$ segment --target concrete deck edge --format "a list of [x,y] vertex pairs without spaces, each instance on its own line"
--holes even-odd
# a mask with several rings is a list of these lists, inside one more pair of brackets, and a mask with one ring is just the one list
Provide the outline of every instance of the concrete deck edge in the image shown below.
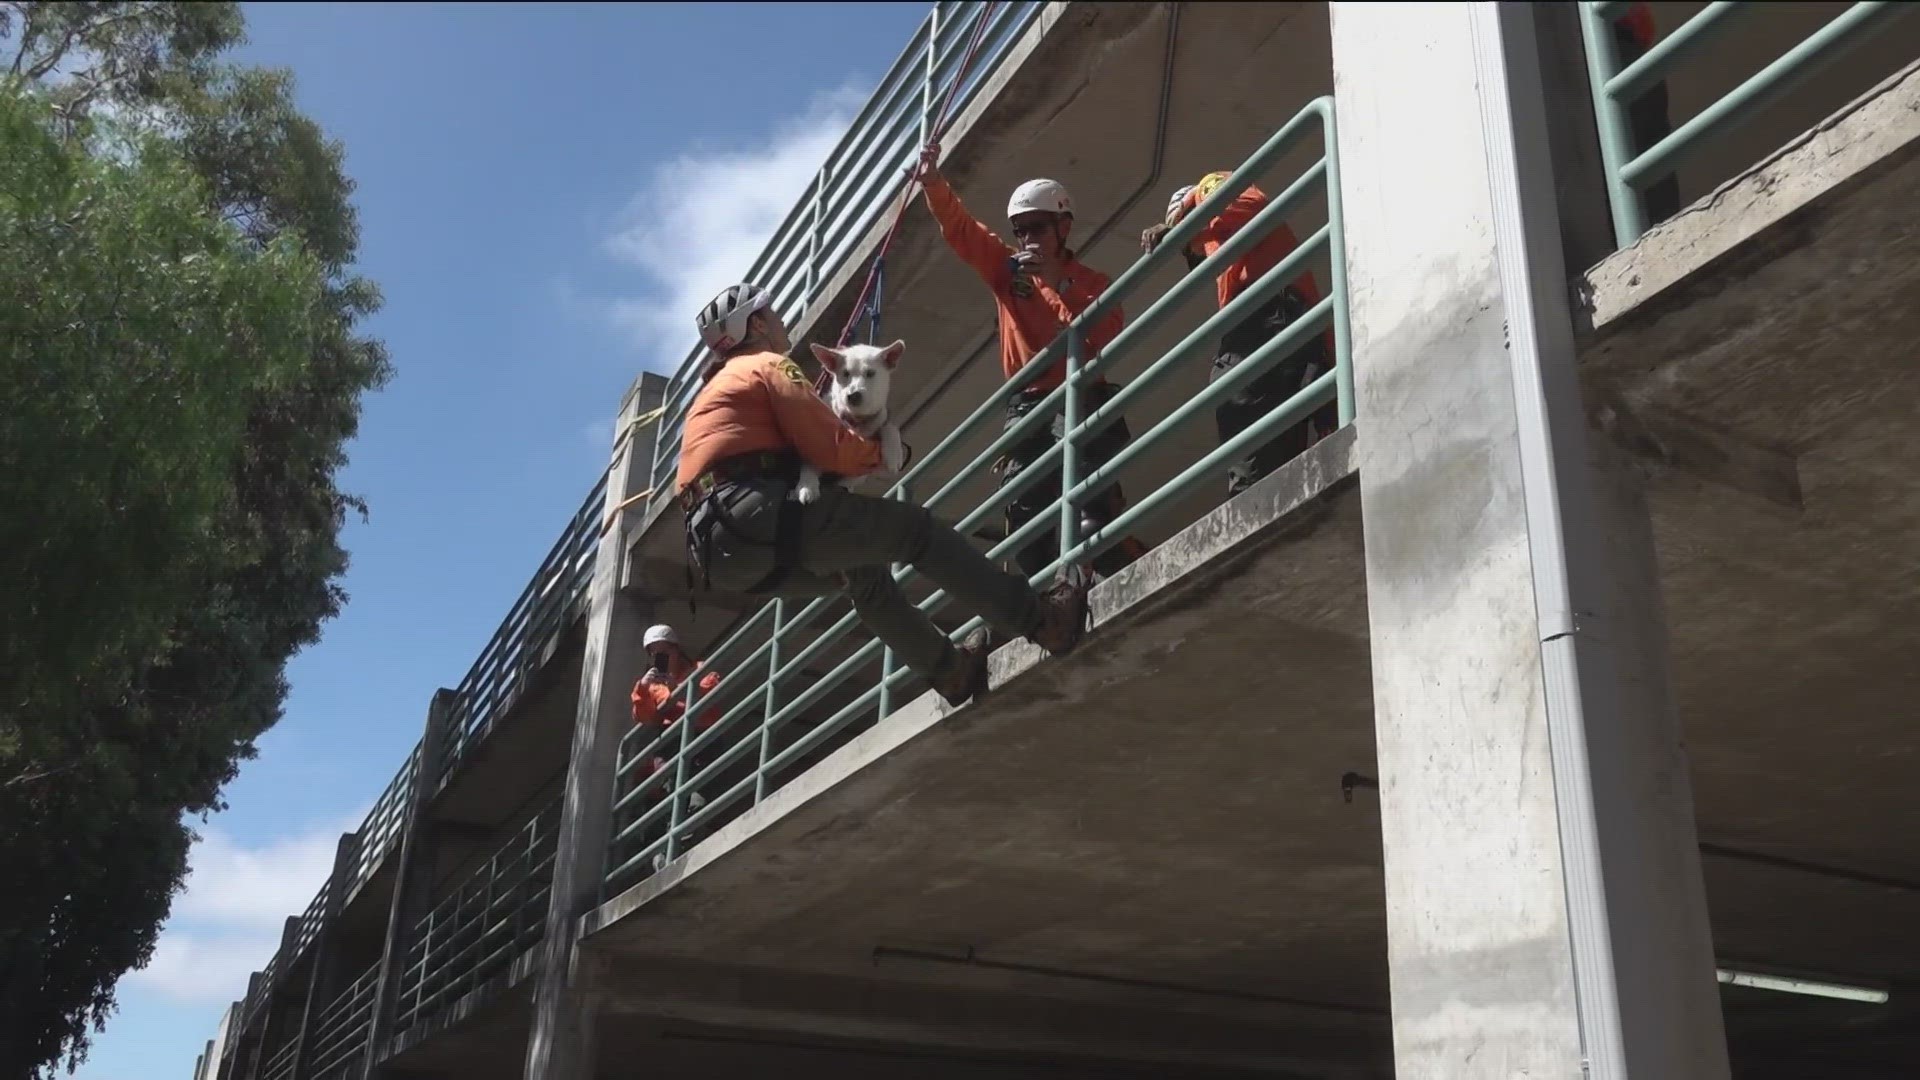
[[1754,245],[1812,206],[1864,181],[1893,164],[1896,155],[1920,151],[1920,61],[1916,61],[1668,220],[1590,269],[1578,285],[1594,332],[1599,332],[1730,259],[1767,258],[1768,245]]
[[[1090,601],[1094,635],[1110,632],[1147,614],[1206,569],[1242,547],[1312,519],[1299,512],[1357,476],[1357,425],[1350,425],[1322,441],[1253,487],[1187,527],[1093,590]],[[579,920],[579,939],[590,948],[589,938],[616,923],[870,765],[905,746],[952,714],[992,706],[992,695],[955,709],[930,691],[897,711],[724,827],[658,873],[611,898]],[[990,659],[991,688],[997,689],[1036,669],[1048,656],[1036,646],[1021,640],[999,648]]]

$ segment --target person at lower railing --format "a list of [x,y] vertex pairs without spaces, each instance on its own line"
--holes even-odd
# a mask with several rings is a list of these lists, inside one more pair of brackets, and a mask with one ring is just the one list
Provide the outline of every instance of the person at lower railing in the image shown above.
[[[699,664],[686,653],[675,628],[661,623],[649,628],[643,639],[643,647],[650,659],[649,667],[636,682],[631,695],[632,713],[635,725],[643,729],[641,738],[649,742],[681,720],[686,710],[685,695],[676,693]],[[718,720],[721,711],[709,704],[704,707],[697,699],[693,736],[710,729]],[[710,694],[722,680],[719,671],[707,671],[696,686],[698,695]],[[650,768],[656,772],[665,765],[667,757],[656,756]],[[669,755],[676,748],[668,746]],[[711,757],[711,747],[706,756]]]
[[[684,718],[687,706],[684,694],[677,693],[700,664],[687,654],[676,630],[671,625],[661,624],[650,627],[643,636],[643,648],[649,656],[649,667],[636,682],[631,694],[632,716],[641,745],[649,744]],[[646,776],[637,783],[653,786],[654,792],[639,809],[643,811],[665,797],[672,784],[659,778],[678,749],[678,743],[670,742],[646,764]],[[720,719],[719,709],[696,698],[693,730],[686,734],[689,739],[710,729]],[[688,776],[710,765],[725,748],[708,745],[688,761]],[[704,673],[695,687],[698,695],[711,694],[723,678],[718,670]],[[688,793],[688,812],[697,812],[706,802],[699,791]],[[665,833],[666,822],[649,830],[644,842],[649,843]]]
[[908,563],[931,579],[964,609],[1007,638],[1025,636],[1053,654],[1067,653],[1077,644],[1087,618],[1085,584],[1076,573],[1064,572],[1045,594],[996,566],[957,532],[917,504],[856,493],[836,484],[824,484],[816,501],[803,505],[791,496],[803,462],[826,476],[854,477],[904,467],[905,461],[884,462],[881,442],[859,435],[838,418],[787,354],[793,343],[766,290],[743,283],[721,291],[695,318],[703,341],[714,355],[684,421],[675,490],[686,517],[690,573],[696,569],[707,586],[740,593],[808,598],[845,590],[862,622],[904,663],[954,705],[984,690],[989,636],[977,631],[958,647],[906,597],[892,575],[891,564]]
[[[978,274],[992,292],[997,309],[1002,369],[1005,377],[1012,380],[1111,284],[1108,276],[1082,263],[1068,245],[1073,222],[1073,205],[1065,188],[1053,180],[1037,179],[1020,185],[1009,200],[1008,215],[1017,247],[1009,246],[990,228],[973,218],[938,169],[938,144],[923,150],[919,174],[927,203],[950,247]],[[997,470],[1003,487],[1011,484],[1063,437],[1063,415],[1009,449]],[[1010,501],[1005,512],[1009,534],[1051,507],[1061,496],[1058,465]],[[1131,438],[1123,417],[1079,448],[1080,476],[1106,463],[1128,445]],[[1007,427],[1016,424],[1065,380],[1065,354],[1057,363],[1008,401]],[[1126,508],[1121,486],[1115,481],[1089,497],[1080,508],[1083,534],[1092,532]],[[1018,550],[1015,561],[1030,577],[1054,562],[1060,550],[1057,530],[1049,529]],[[1117,304],[1084,336],[1082,362],[1091,361],[1124,327],[1124,314]],[[1091,567],[1099,574],[1112,574],[1144,554],[1145,546],[1130,535],[1094,560]],[[1098,375],[1086,383],[1081,416],[1106,403],[1120,388]]]
[[[1335,359],[1330,331],[1312,338],[1216,407],[1217,438],[1223,444],[1272,412],[1332,368]],[[1208,380],[1220,379],[1318,303],[1321,295],[1311,273],[1303,273],[1265,304],[1223,335]],[[1242,492],[1337,428],[1337,405],[1329,403],[1229,466],[1227,490],[1229,497]],[[1216,278],[1216,297],[1222,309],[1296,249],[1299,241],[1285,223],[1279,223],[1255,246]],[[1182,253],[1190,270],[1209,257],[1268,205],[1267,195],[1251,184],[1201,230]],[[1194,185],[1180,187],[1170,199],[1164,221],[1142,233],[1142,248],[1153,252],[1164,236],[1225,183],[1231,173],[1213,171]]]
[[[1650,86],[1626,108],[1633,155],[1644,154],[1671,133],[1668,87],[1664,79]],[[1656,26],[1650,4],[1635,1],[1612,26],[1619,63],[1623,70],[1648,52],[1656,41]],[[1657,224],[1677,215],[1681,207],[1677,174],[1670,172],[1642,192],[1643,204],[1649,224]]]

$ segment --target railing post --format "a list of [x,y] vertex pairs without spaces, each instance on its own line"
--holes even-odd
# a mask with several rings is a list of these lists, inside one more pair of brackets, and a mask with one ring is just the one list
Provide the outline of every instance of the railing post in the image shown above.
[[1616,243],[1622,248],[1630,246],[1646,231],[1647,223],[1644,205],[1638,192],[1625,180],[1624,169],[1634,156],[1631,131],[1625,109],[1607,90],[1607,83],[1620,69],[1618,51],[1610,24],[1594,2],[1583,2],[1578,5],[1585,39],[1588,73],[1612,213]]
[[1332,300],[1338,423],[1343,427],[1351,423],[1356,416],[1351,350],[1351,327],[1348,300],[1345,235],[1343,225],[1342,181],[1337,142],[1337,114],[1334,101],[1329,97],[1321,102],[1321,115],[1323,119],[1323,152],[1326,165],[1326,194],[1328,215],[1329,291]]
[[600,539],[590,591],[583,663],[544,929],[536,949],[532,1016],[524,1074],[527,1080],[590,1080],[594,1072],[594,1011],[586,990],[573,975],[577,920],[600,898],[604,884],[615,790],[615,765],[621,738],[631,726],[628,692],[643,670],[643,638],[654,602],[623,585],[645,586],[645,582],[626,582],[628,537],[632,515],[614,510],[649,483],[648,456],[641,441],[633,437],[633,420],[660,403],[666,379],[644,376],[622,404],[606,487],[607,516],[616,518]]
[[429,807],[439,779],[438,763],[444,752],[458,702],[456,692],[441,687],[432,699],[405,803],[387,921],[375,989],[362,1076],[374,1075],[393,1035],[397,1008],[397,985],[410,951],[411,935],[429,901],[427,874],[433,864],[434,837],[431,827]]
[[919,146],[924,147],[931,141],[933,134],[931,127],[934,121],[933,113],[935,96],[934,84],[938,59],[938,46],[941,17],[941,5],[937,1],[928,17],[929,23],[928,28],[921,108]]
[[1075,441],[1076,429],[1080,422],[1080,374],[1083,337],[1077,322],[1068,327],[1066,353],[1064,361],[1063,441],[1060,470],[1059,554],[1063,564],[1061,570],[1066,570],[1065,561],[1077,544],[1078,518],[1070,492],[1078,481],[1079,457]]
[[820,284],[821,262],[824,256],[823,245],[825,228],[824,215],[825,195],[830,176],[830,162],[823,164],[816,176],[813,187],[811,212],[812,222],[809,238],[809,250],[806,280],[806,293],[802,306],[803,310],[810,305],[816,294]]
[[673,787],[670,792],[669,829],[665,848],[666,861],[671,862],[679,853],[679,829],[684,817],[686,794],[684,787],[689,771],[689,757],[688,750],[692,737],[693,719],[698,687],[692,679],[685,684],[684,708],[679,723],[679,749],[675,756]]
[[768,678],[765,691],[765,709],[760,731],[754,802],[756,806],[766,797],[768,786],[767,763],[771,755],[772,720],[779,708],[777,675],[781,664],[780,642],[785,623],[785,601],[776,597],[773,602],[772,635],[770,640]]
[[338,943],[335,939],[336,922],[344,901],[344,896],[358,852],[360,834],[350,832],[342,835],[337,845],[335,858],[327,886],[327,897],[320,914],[320,924],[313,939],[314,960],[311,966],[307,998],[300,1017],[291,1080],[306,1080],[309,1069],[309,1035],[317,1000],[322,1008],[333,999],[338,979]]

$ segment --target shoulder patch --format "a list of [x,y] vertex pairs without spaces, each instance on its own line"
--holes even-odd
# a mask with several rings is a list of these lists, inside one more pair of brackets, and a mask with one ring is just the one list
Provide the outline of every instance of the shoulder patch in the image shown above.
[[812,390],[812,384],[793,360],[788,357],[781,357],[775,364],[776,371],[791,381],[808,389]]

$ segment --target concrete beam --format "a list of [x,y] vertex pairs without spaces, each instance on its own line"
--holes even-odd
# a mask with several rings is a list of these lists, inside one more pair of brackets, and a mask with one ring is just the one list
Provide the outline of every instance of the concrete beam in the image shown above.
[[653,611],[652,601],[620,589],[628,551],[626,531],[642,514],[620,509],[647,484],[652,462],[652,442],[636,432],[637,417],[657,406],[667,380],[644,379],[622,404],[607,487],[607,517],[619,519],[601,536],[589,598],[587,635],[545,930],[534,955],[537,973],[532,1030],[526,1050],[527,1080],[588,1080],[594,1072],[593,1011],[586,1004],[573,969],[577,918],[597,900],[603,888],[610,831],[618,743],[631,725],[627,691],[643,670],[642,638]]
[[868,1041],[925,1048],[962,1049],[985,1046],[1010,1055],[1086,1063],[1151,1064],[1174,1068],[1237,1068],[1267,1076],[1380,1077],[1366,1062],[1375,1040],[1366,1019],[1356,1019],[1343,1048],[1324,1042],[1305,1054],[1272,1025],[1167,1008],[1164,1001],[1142,1000],[1130,1008],[1094,1007],[1047,998],[875,978],[860,978],[656,958],[640,963],[609,955],[596,957],[593,1000],[607,1014],[768,1034]]
[[1396,1056],[1400,1075],[1442,1079],[1488,1076],[1599,1078],[1728,1075],[1688,780],[1665,668],[1666,641],[1650,527],[1639,485],[1606,446],[1588,438],[1578,383],[1540,63],[1542,45],[1527,5],[1334,5],[1332,19],[1359,415],[1365,418],[1360,451]]
[[456,691],[438,688],[429,705],[412,789],[408,793],[383,938],[363,1075],[377,1076],[393,1036],[398,1007],[400,978],[415,927],[429,909],[431,900],[431,877],[438,846],[436,835],[430,827],[430,806],[437,787],[435,783],[455,705]]
[[331,1000],[337,984],[342,944],[338,939],[338,924],[360,839],[359,833],[343,833],[336,845],[336,855],[329,877],[330,887],[313,946],[314,955],[304,1002],[301,1009],[295,1038],[298,1043],[292,1069],[292,1080],[305,1080],[310,1073],[309,1034],[315,1010]]

